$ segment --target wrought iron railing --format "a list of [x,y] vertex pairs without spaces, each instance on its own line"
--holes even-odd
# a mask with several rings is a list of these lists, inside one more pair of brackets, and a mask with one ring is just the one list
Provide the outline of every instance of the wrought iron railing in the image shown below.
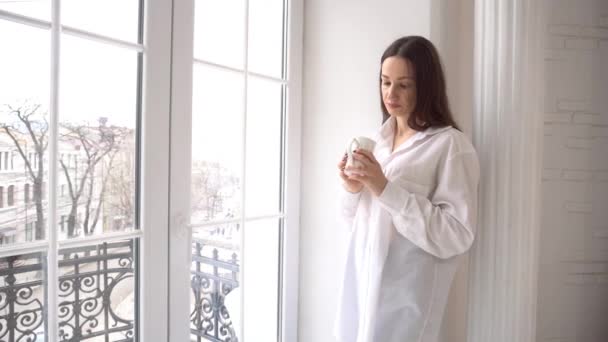
[[193,250],[192,257],[191,286],[194,300],[191,316],[191,340],[199,342],[203,341],[222,342],[238,342],[235,329],[225,301],[228,295],[239,286],[238,277],[239,267],[237,255],[233,247],[223,246],[213,242],[200,239],[193,239],[192,246]]
[[[134,283],[134,266],[133,240],[123,242],[111,243],[59,250],[59,284],[58,288],[59,302],[58,307],[59,341],[71,342],[80,341],[133,341],[134,331],[135,304],[126,297],[133,295]],[[36,253],[0,259],[0,341],[13,342],[29,341],[33,342],[46,341],[46,294],[45,283],[46,257],[40,253]],[[126,301],[127,305],[120,309],[118,304]]]
[[0,258],[0,341],[12,342],[17,341],[44,341],[44,338],[38,338],[39,334],[45,330],[44,310],[45,304],[43,290],[46,257],[40,253],[34,253],[15,257]]
[[[135,333],[134,322],[136,306],[134,299],[134,281],[136,262],[133,239],[128,241],[65,249],[59,250],[59,301],[58,306],[59,340],[63,342],[88,341],[133,342]],[[234,247],[199,239],[193,239],[192,254],[191,286],[193,298],[191,316],[191,341],[238,342],[234,325],[225,301],[227,296],[238,287],[239,262]],[[0,258],[0,342],[44,342],[48,340],[46,336],[46,256],[41,252],[10,257]]]
[[[133,239],[123,242],[111,243],[60,250],[59,271],[62,275],[59,280],[59,306],[58,313],[60,341],[102,341],[131,342],[134,338],[135,303],[126,298],[134,293],[134,266]],[[119,303],[123,303],[126,299],[130,307],[125,309],[123,315],[119,311]]]

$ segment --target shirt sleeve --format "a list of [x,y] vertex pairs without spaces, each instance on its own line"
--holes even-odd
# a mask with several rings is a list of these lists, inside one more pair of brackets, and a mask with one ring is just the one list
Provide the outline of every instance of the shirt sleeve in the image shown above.
[[437,257],[446,259],[466,252],[473,243],[476,228],[479,178],[479,163],[475,151],[455,155],[445,162],[438,171],[438,183],[430,199],[420,194],[413,193],[393,182],[389,181],[378,199],[382,207],[386,209],[392,216],[395,227],[398,232],[425,251]]
[[348,191],[342,186],[340,186],[341,190],[340,189],[341,194],[340,196],[341,216],[345,224],[351,229],[353,222],[359,202],[361,195],[361,191],[357,193],[352,193]]

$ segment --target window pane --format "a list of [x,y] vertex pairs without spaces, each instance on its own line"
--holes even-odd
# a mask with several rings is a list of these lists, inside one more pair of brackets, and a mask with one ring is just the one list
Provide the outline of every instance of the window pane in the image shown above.
[[0,58],[0,121],[0,245],[29,241],[26,232],[27,225],[34,224],[33,239],[44,239],[46,235],[45,215],[46,201],[46,186],[48,182],[47,160],[48,150],[48,128],[49,116],[48,112],[50,75],[49,50],[50,36],[48,31],[0,20],[0,44],[3,48]]
[[30,254],[0,258],[0,341],[45,341],[45,321],[46,311],[45,307],[46,287],[45,281],[46,277],[46,255],[42,253],[34,253]]
[[79,29],[132,42],[137,42],[138,38],[139,14],[139,0],[62,0],[61,5],[62,15],[61,20],[63,25],[70,26]]
[[196,65],[194,69],[193,107],[192,126],[192,215],[191,220],[196,223],[212,220],[222,220],[241,217],[241,206],[242,140],[243,95],[243,75],[231,72],[227,72],[212,68]]
[[59,250],[59,306],[58,313],[60,341],[132,341],[134,334],[135,307],[136,308],[134,287],[137,262],[134,251],[134,240],[123,241]]
[[237,336],[240,330],[241,302],[239,285],[241,257],[240,246],[240,233],[239,224],[235,223],[197,229],[193,231],[192,246],[191,279],[191,298],[190,302],[191,332],[191,340],[199,342],[204,341],[236,341],[241,339]]
[[137,77],[137,52],[131,51],[63,35],[63,44],[61,72],[62,90],[60,99],[57,204],[57,215],[61,239],[134,229],[136,131]]
[[51,20],[51,1],[49,0],[23,1],[9,0],[0,0],[0,10],[8,11],[14,13],[38,19],[49,21]]
[[247,217],[279,213],[281,173],[281,84],[250,76],[248,84],[247,129],[246,208]]
[[248,55],[249,61],[248,70],[277,78],[281,78],[283,58],[283,12],[284,0],[249,0],[249,50]]
[[236,68],[243,68],[244,44],[245,27],[244,6],[244,0],[195,0],[195,9],[194,54],[195,58],[219,64]]
[[[191,276],[191,325],[193,341],[206,341],[214,338],[222,340],[240,338],[241,322],[245,324],[245,340],[260,341],[277,341],[279,293],[279,253],[280,239],[278,219],[247,222],[245,228],[245,289],[240,284],[240,268],[242,256],[240,241],[242,232],[238,223],[200,228],[193,230]],[[245,293],[244,311],[241,305],[241,293],[244,289]]]
[[258,221],[246,222],[244,230],[245,240],[244,258],[245,262],[244,275],[244,321],[245,341],[261,341],[270,342],[277,341],[277,337],[279,314],[278,308],[279,288],[279,269],[280,265],[279,258],[279,225],[277,219]]

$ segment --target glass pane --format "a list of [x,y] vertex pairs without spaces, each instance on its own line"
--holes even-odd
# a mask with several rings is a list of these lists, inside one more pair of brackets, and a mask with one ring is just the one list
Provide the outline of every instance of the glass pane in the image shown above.
[[283,58],[283,12],[284,0],[249,0],[249,40],[248,44],[249,48],[248,55],[249,61],[248,70],[278,78],[281,78]]
[[270,342],[277,341],[278,322],[279,318],[278,314],[279,282],[279,269],[280,265],[279,258],[279,228],[278,219],[246,222],[244,230],[245,238],[244,258],[245,262],[244,275],[244,327],[245,341],[261,341]]
[[240,229],[238,223],[199,228],[193,231],[192,245],[190,314],[191,320],[191,341],[236,341],[241,340],[238,336],[240,329],[241,314],[240,275],[241,254],[240,247]]
[[46,293],[46,255],[41,252],[23,255],[0,258],[0,341],[25,341],[40,342],[45,341]]
[[281,169],[281,84],[254,77],[250,77],[248,84],[247,140],[246,197],[246,213],[247,217],[279,213]]
[[131,42],[137,42],[138,38],[139,14],[139,0],[62,0],[61,5],[61,20],[63,25]]
[[243,76],[237,73],[223,71],[213,68],[196,65],[194,69],[192,132],[192,173],[191,222],[198,223],[213,220],[223,220],[240,217],[242,206],[241,202],[242,144],[243,90]]
[[0,44],[3,48],[0,59],[0,245],[25,242],[35,240],[44,239],[46,235],[45,217],[48,158],[49,87],[50,83],[49,53],[50,36],[48,31],[0,20]]
[[21,1],[15,0],[0,0],[0,10],[8,11],[14,13],[30,17],[47,21],[51,21],[51,1],[49,0]]
[[243,68],[245,21],[244,12],[245,4],[244,0],[195,0],[195,9],[194,54],[195,58],[219,64],[236,68]]
[[135,278],[137,263],[136,255],[134,251],[134,240],[128,240],[117,242],[107,243],[59,250],[59,301],[58,316],[60,341],[132,341],[134,336],[135,302]]
[[63,39],[60,111],[59,116],[58,195],[57,215],[60,239],[134,229],[136,131],[137,75],[137,56],[136,52],[71,37],[64,35]]

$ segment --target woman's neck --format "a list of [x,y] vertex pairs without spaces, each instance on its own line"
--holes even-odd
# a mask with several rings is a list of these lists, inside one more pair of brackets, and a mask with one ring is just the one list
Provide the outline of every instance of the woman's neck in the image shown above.
[[396,117],[395,137],[399,139],[406,138],[416,133],[416,131],[410,127],[407,123],[408,118]]

